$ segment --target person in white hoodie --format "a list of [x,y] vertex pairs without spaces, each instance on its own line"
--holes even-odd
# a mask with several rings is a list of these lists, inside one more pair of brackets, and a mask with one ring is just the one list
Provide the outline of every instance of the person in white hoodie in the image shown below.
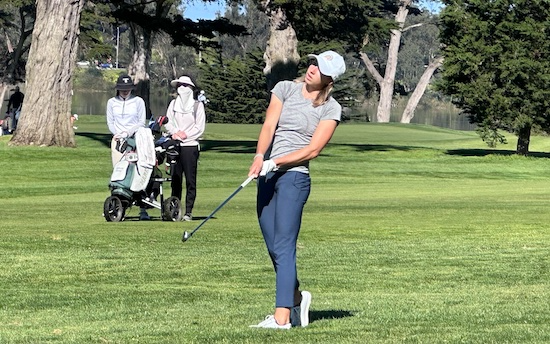
[[[130,76],[126,75],[120,75],[115,86],[116,92],[116,96],[109,99],[107,103],[106,114],[108,128],[113,135],[111,143],[111,154],[113,167],[119,162],[123,154],[117,150],[117,146],[120,140],[133,136],[140,127],[146,127],[146,109],[144,100],[138,96],[131,93],[134,88],[134,84]],[[140,220],[148,220],[151,219],[143,207],[140,212]]]
[[165,128],[173,140],[179,141],[178,150],[179,155],[177,161],[171,168],[171,175],[172,179],[171,184],[172,196],[178,197],[181,201],[182,194],[183,176],[185,176],[186,187],[185,210],[184,221],[188,221],[192,220],[192,210],[194,206],[196,194],[197,171],[199,155],[199,138],[204,134],[206,118],[205,113],[204,104],[196,99],[195,91],[196,87],[194,83],[189,76],[184,75],[175,80],[171,81],[171,86],[176,88],[178,97],[170,102],[166,114],[168,121]]

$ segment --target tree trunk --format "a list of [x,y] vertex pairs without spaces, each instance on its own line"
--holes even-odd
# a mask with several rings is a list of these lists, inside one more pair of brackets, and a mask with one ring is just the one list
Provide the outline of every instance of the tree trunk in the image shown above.
[[297,69],[300,58],[297,47],[298,43],[295,31],[288,21],[284,12],[280,7],[273,9],[266,9],[265,12],[269,17],[270,23],[270,36],[268,40],[264,57],[266,65],[264,69],[264,73],[267,77],[267,84],[268,90],[272,90],[276,83],[282,80],[289,80],[294,79],[297,75]]
[[383,80],[379,85],[380,87],[380,97],[377,112],[377,122],[389,122],[391,113],[391,104],[393,97],[395,77],[397,66],[398,56],[402,32],[406,18],[409,12],[408,7],[411,4],[412,0],[404,0],[400,2],[398,11],[396,15],[395,20],[399,28],[391,31],[390,41],[388,51],[388,57]]
[[143,28],[130,22],[130,43],[133,49],[132,59],[128,67],[128,73],[132,78],[136,87],[134,93],[144,99],[147,113],[147,118],[151,118],[150,101],[150,64],[152,48],[152,35],[151,31]]
[[80,16],[85,0],[37,0],[37,13],[27,65],[26,74],[26,93],[17,129],[10,143],[14,145],[30,145],[75,147],[74,134],[70,120],[71,104],[72,76],[75,64],[78,42]]
[[[0,107],[1,109],[4,104],[3,100],[5,99],[5,95],[8,88],[8,84],[4,82],[0,81],[0,99],[2,102],[2,104],[0,104]],[[0,112],[0,119],[3,119],[4,117],[4,112]],[[7,106],[6,107],[7,109]]]
[[529,151],[530,138],[531,130],[531,125],[525,125],[524,127],[520,128],[518,135],[518,137],[516,153],[522,155],[527,155]]
[[401,123],[410,123],[410,122],[414,116],[414,112],[429,83],[430,80],[435,71],[441,66],[443,62],[443,58],[440,57],[431,62],[424,72],[415,88],[415,89],[408,101],[405,109],[402,115]]

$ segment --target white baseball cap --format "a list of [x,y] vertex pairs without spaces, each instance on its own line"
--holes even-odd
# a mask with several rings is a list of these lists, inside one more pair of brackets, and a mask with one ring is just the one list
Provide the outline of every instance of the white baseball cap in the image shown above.
[[324,75],[329,76],[334,80],[344,73],[346,69],[345,62],[342,56],[335,52],[330,50],[322,53],[318,55],[310,54],[307,56],[316,58],[320,72]]

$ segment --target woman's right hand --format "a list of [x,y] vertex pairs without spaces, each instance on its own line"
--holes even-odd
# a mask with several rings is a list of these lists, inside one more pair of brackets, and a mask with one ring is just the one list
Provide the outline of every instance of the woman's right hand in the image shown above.
[[187,137],[186,133],[185,132],[181,130],[174,134],[172,134],[172,139],[177,140],[182,140],[182,141],[186,139]]
[[263,154],[256,154],[254,158],[253,162],[250,167],[248,175],[249,177],[254,176],[252,177],[257,178],[262,168],[263,164]]

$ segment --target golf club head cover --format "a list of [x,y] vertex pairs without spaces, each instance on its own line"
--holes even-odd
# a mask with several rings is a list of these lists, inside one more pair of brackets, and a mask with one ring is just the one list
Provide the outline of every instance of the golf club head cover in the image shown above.
[[118,152],[123,153],[125,152],[128,146],[126,139],[121,139],[123,138],[116,140],[116,147],[115,147]]

